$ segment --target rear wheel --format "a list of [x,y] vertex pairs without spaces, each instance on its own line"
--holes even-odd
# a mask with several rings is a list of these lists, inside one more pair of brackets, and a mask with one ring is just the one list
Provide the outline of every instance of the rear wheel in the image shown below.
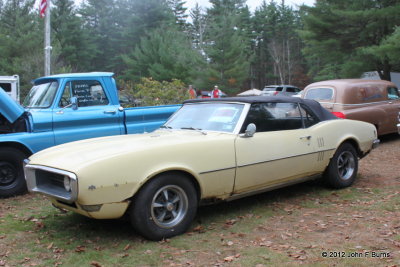
[[130,216],[133,227],[144,237],[151,240],[159,240],[181,234],[187,231],[196,214],[198,201],[197,198],[197,193],[191,181],[181,174],[167,173],[169,174],[163,174],[145,184],[141,190],[136,195],[130,209]]
[[23,160],[27,157],[24,153],[16,149],[12,148],[2,148],[0,151],[0,197],[3,198],[25,193],[27,189],[23,171]]
[[355,180],[357,175],[358,169],[358,158],[357,153],[354,147],[349,143],[345,143],[340,145],[330,162],[326,171],[324,175],[326,181],[328,185],[334,188],[342,188],[350,186]]

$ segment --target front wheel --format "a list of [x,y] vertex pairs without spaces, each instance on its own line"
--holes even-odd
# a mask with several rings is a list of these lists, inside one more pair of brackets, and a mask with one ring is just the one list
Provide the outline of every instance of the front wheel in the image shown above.
[[181,234],[187,231],[196,214],[198,201],[197,198],[197,193],[191,181],[181,174],[170,173],[160,175],[147,183],[143,187],[136,195],[130,209],[130,216],[133,227],[144,237],[151,240],[159,240]]
[[357,175],[358,169],[358,159],[356,151],[354,147],[349,143],[345,143],[340,145],[330,162],[325,172],[324,177],[329,186],[333,187],[338,189],[347,187],[351,185],[355,180]]
[[27,157],[24,153],[16,149],[12,148],[1,148],[0,151],[0,197],[3,198],[25,193],[27,189],[23,171],[23,160]]

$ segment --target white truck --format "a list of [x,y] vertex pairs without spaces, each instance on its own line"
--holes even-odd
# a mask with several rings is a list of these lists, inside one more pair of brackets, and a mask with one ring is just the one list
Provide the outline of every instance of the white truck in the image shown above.
[[20,94],[19,81],[19,77],[18,75],[15,75],[11,76],[0,76],[0,87],[14,100],[19,103],[20,101]]

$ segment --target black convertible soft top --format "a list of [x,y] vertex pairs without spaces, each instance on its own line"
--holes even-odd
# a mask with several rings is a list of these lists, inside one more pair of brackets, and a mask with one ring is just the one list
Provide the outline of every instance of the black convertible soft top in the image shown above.
[[196,99],[192,99],[184,101],[184,104],[193,103],[216,102],[237,102],[254,104],[255,103],[295,103],[302,104],[306,106],[321,120],[327,120],[338,119],[337,117],[327,110],[321,106],[319,102],[309,99],[304,99],[296,97],[276,96],[252,96],[248,97],[234,97],[216,98]]

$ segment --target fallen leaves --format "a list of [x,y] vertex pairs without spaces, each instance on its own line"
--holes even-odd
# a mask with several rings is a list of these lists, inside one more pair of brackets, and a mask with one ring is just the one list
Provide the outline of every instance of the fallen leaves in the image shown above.
[[95,261],[93,261],[89,264],[92,266],[97,267],[102,267],[102,266],[99,262]]
[[241,256],[240,253],[237,253],[237,254],[225,257],[224,260],[224,262],[231,262],[235,259],[240,257]]
[[80,245],[75,248],[75,252],[80,253],[85,252],[86,251],[86,247],[82,245]]

